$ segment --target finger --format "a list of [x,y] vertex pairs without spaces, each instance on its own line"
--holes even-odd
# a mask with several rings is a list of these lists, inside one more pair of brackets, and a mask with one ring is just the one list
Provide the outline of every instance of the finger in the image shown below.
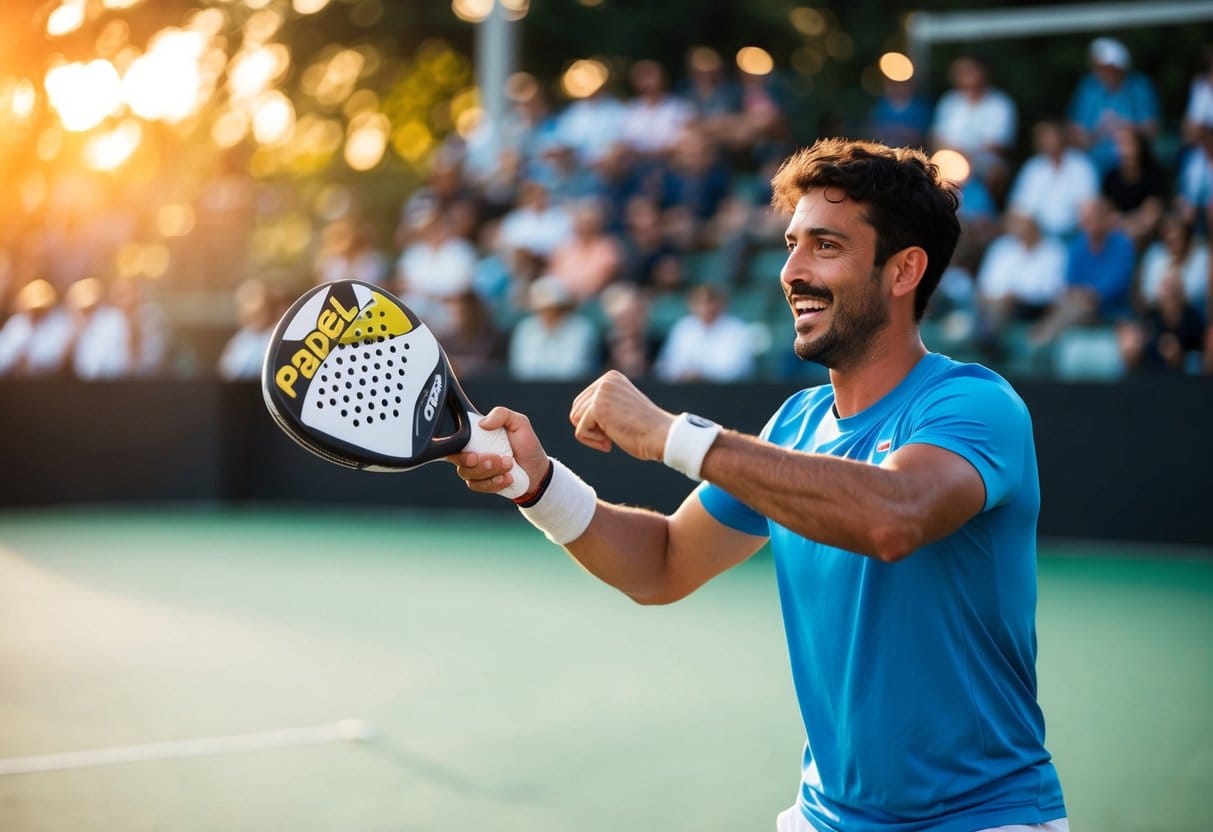
[[576,440],[587,446],[608,453],[612,447],[612,442],[605,432],[601,429],[593,418],[591,413],[587,412],[576,424],[574,433]]
[[502,406],[498,406],[491,409],[479,422],[480,427],[486,430],[493,430],[505,426],[511,415],[519,415]]

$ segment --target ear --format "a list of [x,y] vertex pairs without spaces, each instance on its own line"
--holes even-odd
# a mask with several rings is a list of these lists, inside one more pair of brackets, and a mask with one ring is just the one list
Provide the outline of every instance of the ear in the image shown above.
[[912,296],[915,291],[925,272],[928,258],[925,250],[917,246],[912,246],[901,250],[892,255],[886,263],[886,270],[891,273],[892,284],[891,289],[894,297]]

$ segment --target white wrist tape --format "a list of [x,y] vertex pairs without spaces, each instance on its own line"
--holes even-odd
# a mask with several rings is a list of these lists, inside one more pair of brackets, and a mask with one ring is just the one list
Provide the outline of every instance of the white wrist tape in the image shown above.
[[698,416],[684,412],[679,415],[671,425],[666,439],[663,456],[664,464],[684,474],[694,480],[700,480],[700,469],[705,456],[722,429],[720,425]]
[[580,537],[588,527],[596,510],[597,498],[595,490],[557,459],[551,457],[552,476],[546,489],[536,503],[529,507],[520,507],[521,514],[551,541],[562,546]]

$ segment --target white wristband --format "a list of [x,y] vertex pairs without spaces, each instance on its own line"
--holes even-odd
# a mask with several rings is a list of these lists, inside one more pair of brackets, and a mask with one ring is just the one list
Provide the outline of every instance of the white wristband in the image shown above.
[[520,507],[521,514],[551,541],[562,546],[580,537],[588,527],[596,510],[597,498],[595,490],[557,459],[549,458],[553,469],[549,484],[536,503],[528,507]]
[[683,412],[671,424],[666,440],[663,455],[664,464],[684,474],[694,480],[700,480],[700,469],[705,456],[722,429],[720,425],[698,416]]

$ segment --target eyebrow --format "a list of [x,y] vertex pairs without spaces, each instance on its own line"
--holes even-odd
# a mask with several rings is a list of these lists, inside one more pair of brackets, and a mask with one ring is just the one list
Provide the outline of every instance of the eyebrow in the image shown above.
[[[826,227],[813,227],[804,229],[803,234],[812,237],[829,237],[851,242],[851,237],[844,232]],[[791,241],[795,239],[796,235],[789,229],[785,234],[785,240]]]

